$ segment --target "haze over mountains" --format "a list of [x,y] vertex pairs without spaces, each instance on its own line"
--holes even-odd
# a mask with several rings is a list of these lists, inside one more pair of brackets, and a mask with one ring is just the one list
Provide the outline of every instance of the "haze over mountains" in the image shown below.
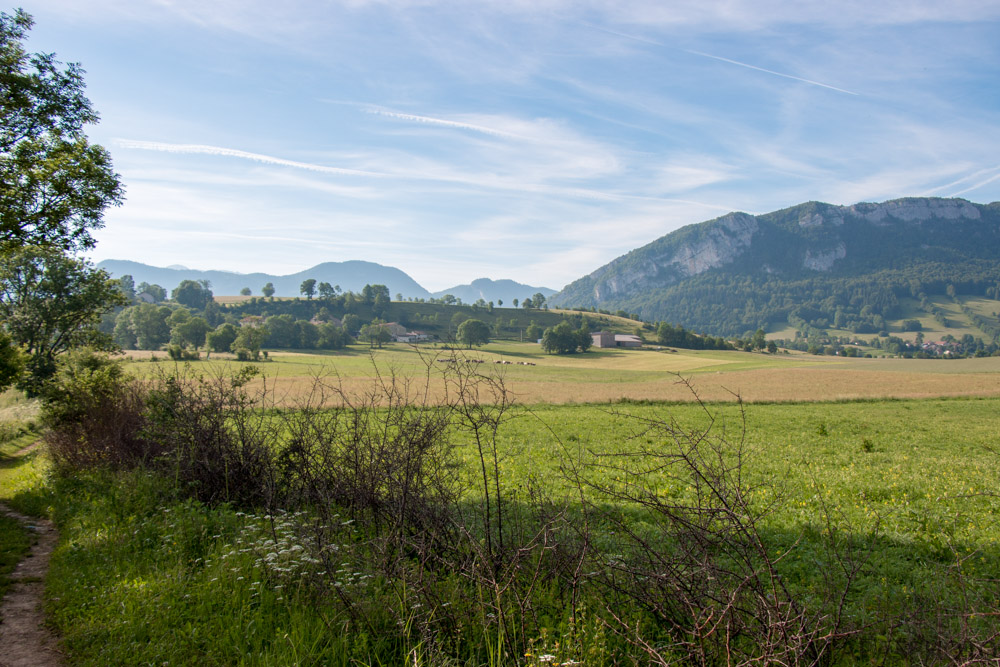
[[274,275],[261,272],[245,274],[213,270],[199,271],[178,265],[162,268],[126,260],[103,260],[96,267],[106,270],[113,278],[131,274],[136,284],[143,282],[161,285],[169,292],[183,280],[208,280],[215,295],[235,295],[248,286],[254,295],[260,295],[262,287],[269,282],[273,283],[276,296],[292,297],[299,296],[301,283],[307,279],[339,285],[343,291],[360,292],[365,284],[382,284],[388,287],[391,295],[402,294],[404,298],[439,298],[449,293],[467,303],[473,303],[479,299],[510,304],[516,299],[523,299],[539,292],[548,297],[556,292],[552,289],[521,284],[512,280],[495,280],[480,278],[467,285],[460,285],[433,293],[427,290],[400,269],[364,261],[327,262],[290,275]]

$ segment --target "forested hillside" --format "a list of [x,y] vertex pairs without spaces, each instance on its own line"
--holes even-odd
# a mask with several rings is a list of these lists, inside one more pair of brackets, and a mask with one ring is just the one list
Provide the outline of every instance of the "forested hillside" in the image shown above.
[[885,320],[900,317],[900,299],[912,297],[925,303],[924,295],[970,295],[1000,298],[1000,202],[982,206],[961,199],[911,198],[876,204],[859,204],[848,207],[812,202],[759,216],[736,213],[678,230],[621,257],[566,287],[548,300],[555,305],[593,307],[634,312],[646,319],[681,323],[690,329],[725,335],[740,335],[760,328],[834,326],[860,333],[875,333],[886,328]]

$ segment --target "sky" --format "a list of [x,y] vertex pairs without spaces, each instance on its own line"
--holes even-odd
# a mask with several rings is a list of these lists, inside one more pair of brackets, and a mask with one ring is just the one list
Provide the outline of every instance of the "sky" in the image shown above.
[[127,190],[125,205],[109,210],[90,259],[126,259],[162,266],[290,274],[327,261],[363,260],[398,267],[432,292],[487,276],[556,289],[675,229],[737,211],[759,214],[814,200],[843,205],[911,196],[961,197],[984,204],[1000,198],[1000,3],[995,0],[783,0],[282,0],[25,0],[21,6],[36,19],[27,47],[84,66],[89,97],[102,118],[87,134],[110,151]]

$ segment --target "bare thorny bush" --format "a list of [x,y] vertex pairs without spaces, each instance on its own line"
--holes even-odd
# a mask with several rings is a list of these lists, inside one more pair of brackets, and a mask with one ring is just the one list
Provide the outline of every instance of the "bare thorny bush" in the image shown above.
[[[273,391],[252,372],[205,378],[182,372],[139,382],[93,361],[66,375],[64,392],[51,402],[49,444],[57,463],[64,468],[151,466],[176,477],[179,486],[206,502],[227,502],[277,515],[287,510],[304,517],[301,529],[330,573],[342,568],[346,549],[384,588],[380,603],[370,598],[369,589],[317,584],[317,594],[331,596],[354,623],[372,633],[394,631],[425,662],[443,664],[469,646],[482,646],[491,665],[519,661],[550,619],[569,610],[571,627],[584,606],[624,648],[612,660],[641,664],[812,665],[833,663],[839,647],[870,629],[853,625],[846,610],[857,579],[867,566],[871,545],[839,529],[828,510],[823,543],[826,554],[809,601],[788,587],[780,574],[782,561],[796,557],[797,541],[775,552],[762,527],[783,502],[778,485],[757,481],[749,475],[745,417],[740,403],[735,428],[727,428],[704,403],[704,426],[683,426],[669,417],[610,414],[632,425],[632,437],[615,452],[562,457],[566,496],[557,500],[527,479],[511,479],[510,452],[500,433],[509,419],[530,418],[530,411],[516,405],[502,376],[458,356],[444,367],[428,357],[422,378],[408,378],[372,363],[376,377],[366,392],[349,392],[336,376],[315,377],[310,394],[294,408],[277,409]],[[941,620],[936,649],[941,656],[985,656],[998,637],[983,632],[971,604]],[[969,618],[962,633],[954,632],[955,618]],[[391,630],[383,626],[387,614],[394,619]],[[967,642],[984,644],[970,654]]]
[[[615,412],[611,417],[625,417],[633,428],[632,436],[621,452],[593,452],[588,464],[566,467],[566,473],[575,483],[588,514],[584,526],[600,526],[606,545],[589,553],[592,582],[604,590],[605,622],[610,629],[641,652],[650,664],[811,665],[828,663],[840,641],[858,632],[845,626],[845,606],[853,583],[866,564],[868,553],[837,534],[832,522],[827,521],[827,566],[819,604],[808,605],[789,589],[779,572],[780,563],[794,551],[798,543],[775,551],[762,534],[763,521],[784,504],[776,484],[750,479],[747,468],[746,422],[742,402],[737,401],[739,418],[734,433],[703,404],[692,386],[682,379],[702,409],[706,424],[695,428],[683,426],[670,418],[636,416]],[[629,612],[637,609],[645,612],[637,617]]]
[[[389,609],[419,644],[423,653],[441,659],[440,653],[480,626],[486,636],[476,638],[494,657],[522,655],[528,639],[538,630],[534,589],[541,578],[551,576],[554,527],[564,515],[538,496],[518,497],[501,467],[506,457],[498,437],[502,425],[517,414],[501,375],[481,372],[478,366],[459,356],[443,367],[428,358],[421,380],[405,379],[395,373],[376,370],[373,386],[361,394],[347,392],[337,378],[317,378],[306,404],[287,414],[285,443],[278,460],[287,503],[313,508],[321,527],[335,527],[344,511],[357,523],[385,583],[394,591],[398,604]],[[452,605],[447,595],[457,586],[469,592],[468,605]],[[338,591],[353,614],[361,614],[364,604]],[[473,461],[472,469],[459,462],[463,458]],[[536,511],[525,512],[526,500]]]

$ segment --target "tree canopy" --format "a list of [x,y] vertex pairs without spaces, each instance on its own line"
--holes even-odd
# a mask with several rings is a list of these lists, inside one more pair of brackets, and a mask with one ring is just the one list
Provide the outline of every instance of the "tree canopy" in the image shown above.
[[459,326],[457,332],[457,341],[471,349],[473,345],[478,346],[489,343],[490,337],[490,327],[480,319],[469,319],[462,322]]
[[189,308],[200,310],[204,308],[214,297],[212,292],[209,288],[209,284],[205,281],[183,280],[171,293],[172,299],[178,303]]
[[165,300],[167,294],[165,288],[157,284],[150,284],[146,282],[141,282],[136,288],[137,294],[147,294],[152,298],[153,302],[160,302]]
[[28,389],[48,378],[55,371],[55,356],[73,347],[85,344],[108,345],[111,341],[99,335],[95,327],[105,312],[127,303],[118,283],[101,270],[95,270],[86,262],[70,257],[54,246],[26,246],[0,255],[0,318],[13,341],[22,347],[28,357]]
[[590,331],[585,325],[578,330],[574,330],[568,322],[564,321],[553,327],[546,329],[542,336],[542,349],[548,353],[571,354],[579,351],[586,352],[591,347],[592,339]]
[[3,89],[0,99],[0,252],[26,245],[50,245],[66,250],[79,250],[94,246],[91,230],[102,227],[105,208],[122,204],[124,193],[119,177],[113,170],[110,155],[103,147],[88,143],[83,127],[97,122],[99,118],[84,93],[83,69],[75,62],[62,66],[52,54],[27,53],[23,44],[34,21],[22,9],[11,15],[0,13],[0,79]]
[[389,342],[392,338],[392,334],[386,326],[385,322],[377,318],[370,323],[365,325],[361,328],[360,335],[363,340],[367,340],[371,347],[376,347],[381,348],[385,342]]

